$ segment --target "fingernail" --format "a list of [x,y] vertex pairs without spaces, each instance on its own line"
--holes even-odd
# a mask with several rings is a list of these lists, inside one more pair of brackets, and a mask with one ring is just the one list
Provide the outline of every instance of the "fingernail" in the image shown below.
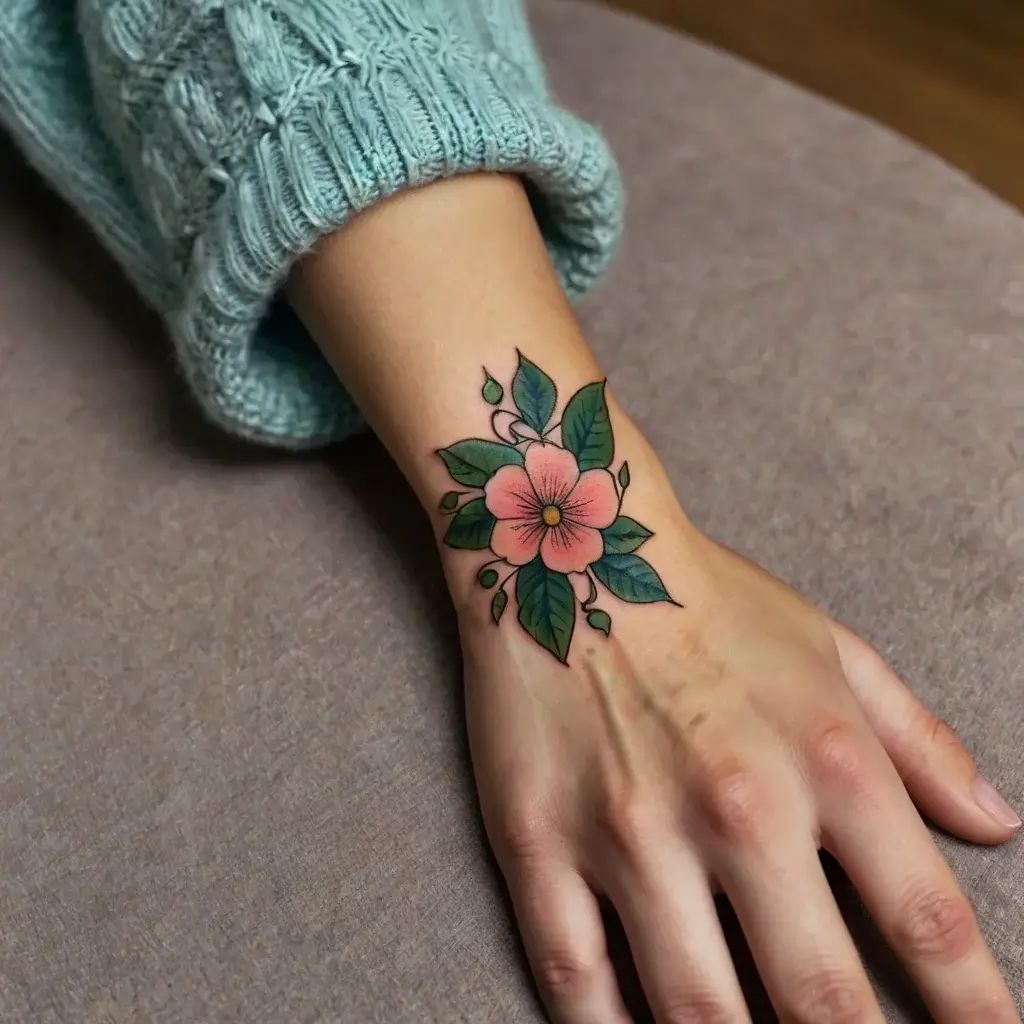
[[997,822],[1004,827],[1017,828],[1022,824],[1021,819],[1013,809],[986,778],[980,775],[975,778],[972,788],[976,803]]

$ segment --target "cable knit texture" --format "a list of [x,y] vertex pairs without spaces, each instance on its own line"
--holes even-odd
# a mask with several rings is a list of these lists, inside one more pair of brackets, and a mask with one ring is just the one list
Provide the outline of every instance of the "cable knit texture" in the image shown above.
[[555,266],[570,297],[581,295],[610,263],[620,228],[620,187],[615,165],[601,136],[551,100],[519,0],[80,0],[77,11],[65,0],[7,0],[0,33],[0,119],[53,186],[80,211],[144,295],[166,317],[185,377],[208,414],[229,429],[250,438],[289,447],[308,447],[343,438],[362,425],[358,411],[285,303],[275,299],[293,261],[356,212],[401,189],[478,168],[523,173]]

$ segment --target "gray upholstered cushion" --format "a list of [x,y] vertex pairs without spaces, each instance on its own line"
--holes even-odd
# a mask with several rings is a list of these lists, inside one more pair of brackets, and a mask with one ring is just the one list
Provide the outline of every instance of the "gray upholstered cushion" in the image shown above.
[[[22,172],[6,170],[0,213],[0,1020],[13,1022],[321,1024],[524,1023],[541,1019],[477,817],[463,733],[456,640],[428,532],[400,478],[369,439],[322,456],[291,459],[243,449],[199,426],[168,368],[161,335],[89,242]],[[696,521],[810,593],[873,640],[938,711],[957,725],[989,774],[1018,805],[1024,804],[1024,629],[1024,231],[1020,217],[938,162],[885,131],[682,38],[597,8],[549,2],[535,16],[558,91],[605,127],[622,158],[631,195],[627,244],[610,282],[585,305],[585,321],[620,396],[654,441]],[[1020,843],[982,850],[943,840],[1018,996],[1024,986],[1024,860]],[[836,883],[894,1022],[916,1019],[913,1001],[841,879]]]

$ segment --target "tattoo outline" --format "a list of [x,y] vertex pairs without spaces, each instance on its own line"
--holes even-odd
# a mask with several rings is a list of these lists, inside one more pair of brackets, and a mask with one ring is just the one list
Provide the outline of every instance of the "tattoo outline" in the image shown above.
[[[577,602],[589,627],[609,637],[613,622],[608,612],[596,606],[598,585],[625,602],[640,604],[664,602],[675,604],[654,568],[635,552],[654,534],[634,518],[622,514],[623,499],[631,481],[626,460],[613,475],[614,439],[606,398],[606,379],[584,385],[566,402],[560,421],[551,423],[558,405],[558,390],[549,376],[517,349],[518,365],[510,387],[513,409],[503,408],[507,390],[485,368],[481,396],[493,408],[489,423],[496,439],[465,438],[437,451],[451,478],[465,489],[447,491],[439,501],[439,513],[452,517],[442,541],[451,548],[474,551],[490,550],[495,557],[478,568],[477,581],[483,589],[496,589],[491,602],[491,619],[498,626],[509,603],[508,585],[514,580],[518,622],[530,637],[565,665],[575,629]],[[569,576],[588,581],[589,594],[579,599]]]

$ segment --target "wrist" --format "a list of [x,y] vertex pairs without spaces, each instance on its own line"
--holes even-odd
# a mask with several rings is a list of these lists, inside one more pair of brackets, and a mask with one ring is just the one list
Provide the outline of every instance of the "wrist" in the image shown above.
[[[508,627],[503,636],[522,632],[512,623],[521,609],[523,594],[543,582],[545,571],[560,578],[557,588],[567,595],[570,586],[575,613],[563,606],[563,616],[573,615],[577,627],[607,628],[606,615],[624,625],[641,621],[640,604],[679,605],[693,575],[685,569],[696,562],[701,537],[682,511],[662,466],[648,443],[607,393],[603,381],[580,389],[599,388],[607,402],[606,419],[614,425],[614,442],[602,456],[595,446],[582,451],[570,425],[569,436],[561,436],[556,413],[538,434],[520,442],[502,431],[487,443],[516,442],[499,454],[504,463],[486,480],[466,472],[460,456],[472,460],[477,456],[460,441],[436,453],[434,500],[429,506],[448,585],[463,631],[490,633],[496,622]],[[574,395],[558,406],[571,421]],[[500,408],[490,417],[500,422],[505,410]]]
[[669,612],[684,599],[685,580],[672,567],[686,561],[688,523],[651,448],[614,401],[558,282],[521,182],[479,175],[405,193],[370,210],[323,243],[295,276],[293,294],[300,313],[432,517],[452,595],[464,623],[503,619],[502,637],[523,634],[564,663],[577,625],[611,633],[610,612],[595,607],[589,587],[599,588],[622,621],[640,617],[654,604]]

